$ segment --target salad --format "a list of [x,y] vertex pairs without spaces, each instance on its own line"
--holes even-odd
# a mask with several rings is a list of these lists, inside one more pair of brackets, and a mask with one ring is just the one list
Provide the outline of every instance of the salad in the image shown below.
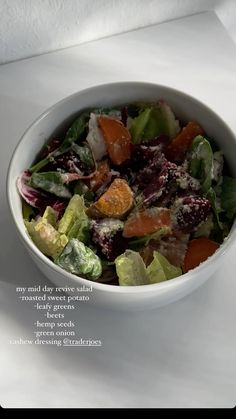
[[172,279],[196,267],[213,254],[228,235],[236,213],[236,179],[231,177],[222,152],[197,121],[179,121],[169,106],[163,99],[153,103],[135,103],[109,108],[86,109],[79,114],[65,133],[48,141],[31,166],[18,177],[17,184],[22,200],[23,217],[28,234],[41,252],[66,271],[93,281],[124,286],[152,284]]

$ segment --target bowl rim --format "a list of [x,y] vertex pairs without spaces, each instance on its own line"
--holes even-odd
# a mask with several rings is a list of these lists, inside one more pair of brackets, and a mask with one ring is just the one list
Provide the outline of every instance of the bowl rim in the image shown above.
[[41,252],[26,232],[22,233],[17,221],[14,210],[14,205],[11,198],[11,182],[12,176],[11,174],[18,151],[24,139],[36,125],[53,111],[76,96],[83,95],[91,91],[118,86],[147,87],[159,88],[170,92],[177,96],[181,96],[193,102],[205,110],[209,114],[219,120],[224,127],[236,141],[235,133],[221,117],[207,105],[198,99],[191,95],[175,88],[163,84],[141,81],[120,81],[97,84],[73,93],[58,101],[43,112],[28,126],[21,136],[15,147],[10,160],[7,173],[6,187],[6,191],[8,206],[16,228],[18,235],[30,252],[34,256],[48,268],[54,270],[59,274],[65,276],[74,281],[78,281],[78,287],[82,285],[106,292],[114,292],[120,294],[134,294],[155,291],[165,291],[176,287],[180,284],[192,281],[204,271],[213,262],[217,262],[228,250],[236,237],[236,220],[235,220],[227,237],[214,254],[197,267],[178,277],[163,282],[152,284],[133,286],[128,286],[112,285],[89,280],[68,272],[57,265]]

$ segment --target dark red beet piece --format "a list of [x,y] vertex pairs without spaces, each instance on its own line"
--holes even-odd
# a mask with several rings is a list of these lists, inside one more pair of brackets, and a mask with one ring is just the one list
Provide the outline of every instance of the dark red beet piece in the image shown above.
[[154,176],[159,175],[164,166],[163,165],[167,163],[167,161],[164,156],[163,153],[159,152],[156,151],[152,158],[147,161],[145,167],[141,170],[139,172],[137,178],[137,183],[139,187],[141,190],[145,188],[152,181]]
[[[105,219],[103,220],[93,220],[90,222],[91,232],[91,236],[92,240],[96,245],[100,253],[104,255],[108,261],[113,261],[120,254],[126,250],[128,246],[128,240],[122,236],[123,228],[122,223],[116,220]],[[114,225],[111,224],[114,222]]]
[[198,196],[190,195],[183,197],[177,198],[172,208],[173,222],[173,228],[181,231],[185,233],[189,233],[193,232],[196,227],[203,221],[206,219],[210,212],[211,206],[210,201],[205,198]]
[[173,203],[175,196],[180,194],[183,191],[188,191],[188,194],[195,192],[199,189],[199,182],[190,176],[182,167],[168,161],[166,159],[162,153],[160,153],[155,155],[152,161],[145,168],[141,170],[137,177],[138,188],[142,190],[143,204],[144,207],[148,207],[154,204],[157,204],[163,206],[168,206]]

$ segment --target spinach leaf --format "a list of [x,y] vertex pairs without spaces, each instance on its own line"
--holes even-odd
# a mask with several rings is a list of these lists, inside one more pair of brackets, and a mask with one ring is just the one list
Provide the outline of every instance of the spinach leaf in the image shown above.
[[90,109],[81,113],[76,119],[68,130],[63,141],[60,146],[51,153],[46,157],[35,164],[29,169],[31,173],[37,172],[47,165],[53,157],[57,157],[66,152],[70,150],[73,143],[78,141],[82,139],[86,132],[87,125],[90,115]]
[[66,134],[65,138],[58,150],[59,153],[63,153],[66,151],[68,151],[73,143],[77,142],[82,139],[86,132],[87,124],[89,120],[90,114],[90,110],[89,110],[82,112],[76,119],[68,130]]
[[224,240],[224,239],[229,233],[231,225],[230,221],[226,216],[224,209],[222,207],[222,202],[220,196],[218,196],[213,188],[210,188],[206,195],[206,197],[210,200],[214,217],[213,219],[214,225],[214,226],[210,234],[210,238],[220,243]]
[[213,188],[211,187],[208,191],[206,195],[206,198],[209,199],[215,219],[216,224],[218,228],[218,229],[222,230],[223,228],[222,222],[220,221],[219,214],[223,211],[221,207],[221,204],[219,198],[217,198],[216,194]]
[[95,280],[99,278],[102,273],[102,266],[100,258],[88,247],[83,244],[82,242],[77,239],[73,238],[68,243],[60,255],[55,262],[59,266],[69,272],[78,275],[82,275],[91,280]]
[[198,135],[194,139],[187,157],[187,159],[189,162],[189,172],[192,177],[199,179],[201,186],[202,191],[205,193],[210,189],[212,180],[211,176],[213,168],[213,153],[210,145],[208,141],[202,136]]
[[221,200],[223,209],[225,210],[228,217],[228,218],[232,219],[236,214],[236,179],[232,178],[233,177],[224,176],[223,179],[222,187]]
[[95,168],[95,165],[92,153],[89,147],[85,144],[82,145],[84,146],[80,146],[74,143],[73,143],[71,147],[74,152],[79,156],[80,161],[82,164],[85,170],[91,170]]
[[71,194],[67,187],[63,185],[65,179],[62,173],[58,172],[42,172],[38,173],[33,173],[29,180],[28,185],[35,188],[39,188],[51,193],[59,197],[66,198],[70,198]]

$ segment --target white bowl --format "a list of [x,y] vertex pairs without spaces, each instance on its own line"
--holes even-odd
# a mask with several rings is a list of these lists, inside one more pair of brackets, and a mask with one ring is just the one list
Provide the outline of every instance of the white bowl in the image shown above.
[[161,306],[177,300],[190,293],[206,281],[216,270],[219,264],[222,264],[222,257],[231,245],[236,235],[236,223],[232,228],[230,234],[216,253],[198,267],[180,277],[157,284],[132,287],[122,287],[92,282],[69,273],[57,266],[39,251],[28,235],[22,217],[21,200],[16,187],[16,179],[21,172],[30,166],[45,142],[55,132],[73,119],[76,114],[86,107],[97,107],[123,104],[138,100],[153,101],[163,98],[170,104],[178,118],[188,121],[195,120],[201,124],[209,136],[215,139],[220,149],[222,149],[233,175],[236,176],[235,166],[236,146],[236,140],[234,134],[224,122],[210,109],[205,105],[192,97],[174,89],[159,85],[135,82],[123,82],[102,85],[90,88],[74,94],[56,104],[48,110],[35,121],[24,134],[16,148],[9,166],[7,185],[8,199],[11,213],[15,223],[17,231],[24,245],[40,270],[57,286],[68,286],[73,287],[85,285],[93,286],[93,290],[90,302],[98,306],[120,309],[143,309]]

